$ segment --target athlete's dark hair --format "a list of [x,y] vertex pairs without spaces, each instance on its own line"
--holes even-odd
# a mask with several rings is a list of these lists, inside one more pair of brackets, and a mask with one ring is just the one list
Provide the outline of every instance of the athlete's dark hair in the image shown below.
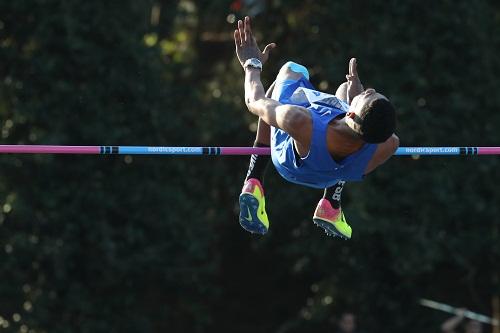
[[361,110],[360,128],[363,140],[368,143],[380,143],[384,142],[395,132],[396,122],[395,107],[387,99],[379,98],[368,104]]

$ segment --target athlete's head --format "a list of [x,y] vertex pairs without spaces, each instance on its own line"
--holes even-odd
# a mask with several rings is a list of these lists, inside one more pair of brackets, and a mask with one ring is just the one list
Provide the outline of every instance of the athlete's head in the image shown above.
[[360,135],[365,142],[372,143],[381,143],[387,140],[394,133],[396,121],[395,110],[393,106],[385,96],[377,92],[373,89],[368,89],[356,96],[352,101],[348,112],[345,119],[347,125],[355,132]]

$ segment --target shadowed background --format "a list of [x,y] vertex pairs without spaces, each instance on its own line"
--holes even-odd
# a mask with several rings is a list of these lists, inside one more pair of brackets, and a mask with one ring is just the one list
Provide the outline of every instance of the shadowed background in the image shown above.
[[[363,332],[437,332],[446,315],[418,306],[419,298],[429,298],[490,315],[500,294],[499,193],[499,156],[394,158],[361,183],[349,183],[344,191],[343,206],[354,231],[351,242],[328,237],[310,219],[322,192],[287,183],[270,167],[265,186],[271,229],[265,237],[247,234],[238,224],[238,197],[248,165],[248,157],[70,156],[0,155],[0,331],[10,332],[333,332],[335,318],[346,308],[356,313]],[[253,143],[257,119],[246,110],[243,98],[243,72],[234,55],[232,35],[236,20],[251,14],[255,33],[261,44],[278,43],[263,71],[266,88],[286,60],[297,61],[310,69],[313,85],[333,93],[347,72],[349,58],[356,56],[361,81],[388,96],[397,108],[400,146],[500,146],[500,99],[498,77],[500,70],[500,4],[496,1],[315,1],[311,0],[235,1],[152,1],[0,0],[0,124],[1,144],[217,146],[248,146]]]

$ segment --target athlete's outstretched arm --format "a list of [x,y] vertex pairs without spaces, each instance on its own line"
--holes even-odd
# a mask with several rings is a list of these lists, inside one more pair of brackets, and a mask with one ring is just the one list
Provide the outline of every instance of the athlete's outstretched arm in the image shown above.
[[371,172],[384,163],[392,156],[399,146],[399,140],[398,135],[394,134],[384,142],[378,145],[377,148],[365,171],[365,175]]
[[312,127],[312,123],[308,111],[300,106],[286,105],[267,97],[260,78],[261,70],[251,66],[244,66],[247,60],[253,58],[259,59],[264,64],[267,60],[271,49],[275,47],[274,43],[269,44],[265,47],[263,52],[261,52],[251,31],[250,18],[246,16],[244,21],[238,21],[238,28],[234,32],[234,36],[237,57],[245,71],[245,102],[250,112],[258,116],[269,125],[280,128],[288,133],[296,140],[300,143],[306,145],[310,139],[310,134]]
[[309,112],[303,107],[293,105],[283,104],[265,96],[264,89],[260,80],[260,70],[249,67],[245,71],[245,101],[249,111],[263,119],[268,124],[274,127],[280,128],[288,133],[295,139],[300,142],[305,144],[304,137],[311,137],[307,133],[309,128],[313,128]]

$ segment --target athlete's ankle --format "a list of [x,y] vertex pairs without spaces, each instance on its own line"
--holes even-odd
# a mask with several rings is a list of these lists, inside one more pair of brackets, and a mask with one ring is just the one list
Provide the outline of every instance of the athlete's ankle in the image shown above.
[[[245,183],[249,179],[254,178],[260,181],[263,185],[265,173],[270,160],[270,156],[264,155],[260,155],[252,154],[250,159],[249,166],[245,179]],[[269,147],[269,145],[261,143],[257,141],[254,143],[254,147]]]
[[330,187],[326,188],[325,187],[323,198],[329,201],[333,208],[336,209],[340,209],[341,205],[341,195],[344,185],[345,185],[345,181],[339,181],[334,185]]

